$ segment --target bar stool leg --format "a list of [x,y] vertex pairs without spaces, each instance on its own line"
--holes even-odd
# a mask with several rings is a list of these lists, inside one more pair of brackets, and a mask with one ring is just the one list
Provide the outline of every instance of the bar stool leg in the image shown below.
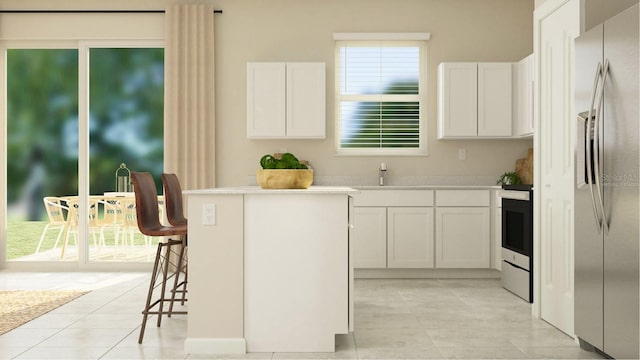
[[161,323],[161,320],[163,312],[163,306],[165,301],[165,297],[166,285],[169,269],[171,250],[172,245],[173,245],[171,240],[169,240],[165,245],[166,248],[163,267],[163,276],[160,296],[159,303],[159,307],[157,323],[157,327],[160,327]]
[[154,266],[150,282],[147,298],[144,310],[142,312],[143,316],[143,320],[141,326],[141,330],[139,336],[138,343],[142,344],[145,329],[147,320],[151,306],[151,301],[156,280],[157,280],[158,270],[159,265],[162,251],[163,244],[159,242],[154,263]]
[[[180,252],[178,256],[178,262],[174,276],[174,284],[172,290],[172,294],[169,309],[169,316],[170,318],[173,311],[173,307],[175,300],[175,296],[176,292],[182,292],[182,298],[181,305],[184,305],[186,289],[186,270],[185,273],[185,279],[180,283],[180,274],[182,273],[185,256],[186,245],[184,239],[180,245]],[[184,289],[179,290],[180,286]]]

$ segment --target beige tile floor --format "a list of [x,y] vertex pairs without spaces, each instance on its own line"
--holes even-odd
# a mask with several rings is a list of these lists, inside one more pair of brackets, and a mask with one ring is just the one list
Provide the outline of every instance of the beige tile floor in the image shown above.
[[241,356],[224,356],[218,357],[187,355],[183,353],[183,344],[186,334],[186,316],[180,316],[164,319],[161,327],[157,328],[153,322],[148,325],[143,345],[136,344],[141,317],[140,311],[146,295],[148,275],[136,273],[22,273],[0,272],[0,289],[13,289],[24,288],[86,289],[92,292],[0,337],[0,359],[200,359],[223,358],[276,359],[569,359],[602,358],[596,354],[582,351],[572,339],[543,321],[530,319],[529,305],[501,288],[498,280],[471,279],[457,280],[388,280],[362,279],[356,280],[355,301],[356,330],[352,334],[336,336],[337,345],[335,353],[251,353]]

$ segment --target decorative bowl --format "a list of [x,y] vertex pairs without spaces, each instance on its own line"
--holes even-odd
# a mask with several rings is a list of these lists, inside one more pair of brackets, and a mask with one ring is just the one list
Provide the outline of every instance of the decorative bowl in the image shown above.
[[313,183],[313,169],[259,169],[257,172],[257,183],[264,189],[306,189]]

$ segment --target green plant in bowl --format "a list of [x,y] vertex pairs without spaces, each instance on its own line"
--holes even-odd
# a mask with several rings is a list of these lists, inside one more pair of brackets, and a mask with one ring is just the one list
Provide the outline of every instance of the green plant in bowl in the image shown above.
[[498,179],[496,183],[498,185],[513,185],[522,184],[522,182],[520,178],[517,174],[516,172],[512,171],[510,172],[506,172],[501,175]]
[[273,154],[275,155],[267,154],[261,158],[260,163],[263,169],[308,169],[307,165],[299,161],[293,154],[289,153],[282,154]]
[[283,154],[268,154],[263,156],[260,160],[261,169],[257,170],[256,179],[261,188],[266,189],[306,189],[313,183],[313,170],[309,168],[306,161],[299,161],[292,153],[285,153]]

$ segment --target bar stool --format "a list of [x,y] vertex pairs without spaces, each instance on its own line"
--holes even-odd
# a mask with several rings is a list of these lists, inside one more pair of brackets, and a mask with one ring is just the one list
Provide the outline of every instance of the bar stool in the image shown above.
[[[186,311],[173,312],[171,305],[169,310],[164,310],[163,306],[165,302],[173,303],[173,298],[165,298],[166,286],[169,276],[172,249],[175,245],[183,249],[183,242],[187,232],[187,225],[165,226],[160,223],[158,205],[157,190],[152,175],[147,172],[131,172],[134,188],[136,204],[136,212],[138,227],[141,233],[149,236],[170,237],[166,242],[159,241],[145,307],[142,312],[143,318],[138,343],[142,343],[148,315],[158,315],[157,326],[160,327],[162,315],[179,314],[186,314]],[[159,298],[152,302],[154,291],[159,286],[161,287]],[[176,266],[174,272],[171,276],[176,276],[180,271],[180,267]],[[154,310],[157,305],[158,309]]]
[[[166,214],[169,223],[174,226],[187,226],[187,219],[184,217],[182,189],[177,175],[172,173],[163,173],[162,177],[165,199]],[[171,291],[172,295],[169,311],[169,318],[171,315],[176,293],[181,293],[181,306],[186,300],[188,274],[187,267],[188,260],[187,257],[187,235],[184,235],[184,240],[181,247],[177,266],[179,270],[176,274],[173,287]],[[180,274],[184,272],[184,279],[180,282]]]

